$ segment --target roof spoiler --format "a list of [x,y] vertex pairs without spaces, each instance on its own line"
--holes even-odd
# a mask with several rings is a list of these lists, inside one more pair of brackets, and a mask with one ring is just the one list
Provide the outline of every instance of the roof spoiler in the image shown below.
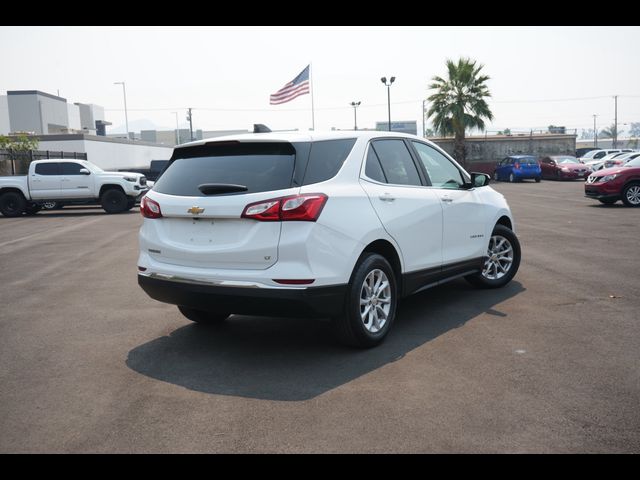
[[271,132],[271,129],[270,129],[266,126],[263,124],[254,124],[253,134],[254,133],[266,133]]

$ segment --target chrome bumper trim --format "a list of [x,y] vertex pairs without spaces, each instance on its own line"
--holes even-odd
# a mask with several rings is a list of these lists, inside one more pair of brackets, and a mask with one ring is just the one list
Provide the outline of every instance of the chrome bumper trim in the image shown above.
[[218,280],[201,280],[186,278],[168,274],[156,273],[138,272],[138,275],[156,279],[188,284],[214,286],[224,287],[247,288],[272,289],[275,290],[306,290],[307,287],[276,286],[268,285],[262,283],[250,281]]

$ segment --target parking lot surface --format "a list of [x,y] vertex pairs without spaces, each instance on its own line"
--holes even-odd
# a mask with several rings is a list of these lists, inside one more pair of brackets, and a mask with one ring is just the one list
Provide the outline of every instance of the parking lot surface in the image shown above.
[[461,279],[414,296],[402,302],[394,329],[384,344],[372,350],[352,350],[335,344],[324,321],[233,316],[224,327],[208,329],[185,320],[174,307],[149,300],[136,282],[137,230],[142,220],[137,211],[108,216],[99,208],[66,209],[20,218],[0,218],[0,452],[640,452],[640,209],[603,205],[583,197],[583,182],[491,183],[509,199],[524,253],[520,270],[512,284],[496,291],[476,290]]

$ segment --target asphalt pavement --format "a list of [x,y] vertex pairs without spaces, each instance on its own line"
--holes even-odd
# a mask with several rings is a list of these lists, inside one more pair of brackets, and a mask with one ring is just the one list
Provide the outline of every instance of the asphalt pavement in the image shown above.
[[14,219],[0,217],[0,452],[507,452],[640,452],[640,209],[603,205],[583,197],[583,182],[545,182],[491,185],[508,197],[524,253],[520,270],[512,283],[501,290],[476,290],[461,279],[414,296],[402,302],[395,328],[383,346],[370,350],[352,350],[335,344],[325,321],[234,316],[221,328],[208,329],[188,322],[174,307],[150,300],[136,284],[137,231],[142,219],[137,211],[108,216],[99,208],[67,208]]

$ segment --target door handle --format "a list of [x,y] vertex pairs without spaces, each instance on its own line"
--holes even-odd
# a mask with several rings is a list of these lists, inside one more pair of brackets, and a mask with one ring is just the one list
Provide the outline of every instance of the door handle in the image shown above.
[[444,202],[449,203],[453,202],[453,199],[448,197],[443,197],[440,199]]
[[379,198],[381,201],[392,202],[395,200],[395,197],[388,193],[384,193],[384,194],[379,196]]

